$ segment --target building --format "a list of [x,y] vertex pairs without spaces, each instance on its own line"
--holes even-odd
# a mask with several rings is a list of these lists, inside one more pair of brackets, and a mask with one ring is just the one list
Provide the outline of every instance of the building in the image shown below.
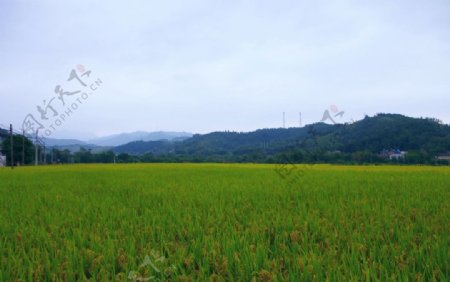
[[6,166],[6,156],[3,156],[0,152],[0,167],[2,167]]
[[5,138],[7,138],[9,133],[8,132],[7,130],[0,128],[0,167],[6,166],[6,155],[5,157],[2,153],[2,144]]
[[386,150],[386,149],[381,151],[380,156],[387,159],[392,160],[397,160],[405,158],[407,151],[402,151],[398,149],[393,150],[395,149]]
[[442,161],[450,161],[450,152],[445,154],[441,154],[437,156],[436,155],[436,159]]
[[5,157],[2,153],[2,143],[4,139],[3,139],[0,134],[0,167],[6,166],[6,155]]

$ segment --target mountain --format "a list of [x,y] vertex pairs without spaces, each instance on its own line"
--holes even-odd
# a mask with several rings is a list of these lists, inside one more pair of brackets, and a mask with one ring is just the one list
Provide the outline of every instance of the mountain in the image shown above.
[[94,151],[102,151],[110,149],[112,147],[117,146],[136,141],[154,141],[158,140],[181,141],[193,136],[191,133],[181,132],[165,132],[161,131],[157,132],[148,132],[138,131],[140,132],[125,133],[96,138],[87,141],[83,141],[76,139],[65,139],[45,138],[44,141],[47,147],[57,147],[62,150],[67,149],[72,152],[77,151],[82,147],[86,149],[90,149]]
[[131,142],[127,144],[115,147],[111,150],[115,153],[118,154],[124,153],[134,155],[140,155],[144,153],[152,153],[158,155],[170,153],[173,147],[173,141],[163,140],[157,141],[137,141]]
[[355,159],[372,161],[378,158],[381,150],[397,149],[411,151],[410,155],[419,158],[430,158],[439,153],[450,151],[450,126],[430,118],[412,118],[397,114],[379,114],[350,124],[341,124],[331,125],[323,123],[318,123],[299,128],[262,129],[251,132],[242,133],[234,132],[215,132],[203,135],[197,134],[185,140],[177,142],[147,142],[143,141],[129,143],[112,149],[117,153],[126,153],[136,155],[150,154],[159,158],[164,161],[242,161],[271,162],[287,156],[294,161],[322,162],[337,159],[347,162]]
[[[139,155],[147,153],[151,153],[156,155],[167,154],[188,155],[192,154],[197,155],[220,155],[229,152],[238,151],[247,148],[258,148],[266,146],[269,147],[281,146],[287,142],[296,140],[300,138],[306,138],[308,135],[308,128],[290,128],[286,129],[280,128],[278,129],[263,129],[252,132],[245,133],[235,132],[214,132],[207,134],[195,134],[190,138],[179,140],[179,139],[151,141],[135,141],[113,148],[114,153],[126,153],[135,155]],[[323,124],[319,124],[314,127],[322,132],[332,127],[331,125]]]
[[155,132],[151,132],[137,131],[139,132],[124,133],[102,137],[89,140],[86,142],[99,146],[118,146],[132,142],[137,141],[149,141],[166,140],[170,141],[172,140],[176,140],[180,141],[191,137],[192,135],[191,133],[183,132],[167,132],[161,131]]
[[60,147],[76,145],[87,145],[87,143],[83,141],[75,139],[61,139],[49,138],[45,138],[44,141],[46,145],[46,146],[53,147]]
[[92,153],[98,153],[108,151],[112,149],[112,147],[106,146],[100,146],[89,144],[68,144],[70,145],[58,146],[53,147],[61,151],[67,150],[73,153],[77,152],[83,149],[83,150],[87,150],[91,152]]

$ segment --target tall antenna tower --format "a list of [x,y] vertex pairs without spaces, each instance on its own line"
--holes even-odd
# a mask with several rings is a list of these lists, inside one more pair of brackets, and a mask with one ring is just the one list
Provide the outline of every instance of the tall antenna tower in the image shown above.
[[283,128],[287,128],[285,126],[285,112],[283,112]]
[[299,127],[302,127],[302,115],[300,111],[299,114]]

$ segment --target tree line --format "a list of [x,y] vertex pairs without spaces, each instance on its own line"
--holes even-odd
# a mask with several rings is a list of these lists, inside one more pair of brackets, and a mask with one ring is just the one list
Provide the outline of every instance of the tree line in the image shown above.
[[[227,132],[217,132],[201,135],[197,134],[183,141],[173,142],[165,140],[144,142],[138,141],[115,147],[110,150],[98,152],[83,148],[76,152],[54,148],[38,153],[43,156],[41,163],[120,163],[185,162],[263,163],[313,163],[358,164],[394,163],[399,164],[448,164],[448,161],[438,161],[436,155],[450,152],[450,126],[435,119],[423,118],[412,118],[394,114],[379,114],[373,117],[367,117],[360,121],[350,124],[339,124],[333,125],[318,123],[299,128],[262,129],[249,133]],[[31,164],[34,159],[33,143],[27,139],[23,150],[21,136],[14,136],[14,156],[24,155],[24,164]],[[380,153],[382,150],[395,150],[407,151],[406,155],[400,158],[390,159]],[[2,146],[4,154],[8,157],[9,139],[5,139]]]

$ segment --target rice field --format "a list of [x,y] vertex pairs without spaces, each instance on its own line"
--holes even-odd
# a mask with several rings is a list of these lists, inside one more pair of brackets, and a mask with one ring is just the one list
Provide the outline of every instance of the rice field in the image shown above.
[[450,201],[450,167],[391,166],[333,166],[329,165],[293,166],[300,172],[294,181],[288,181],[277,173],[275,165],[237,164],[133,164],[127,165],[84,165],[0,168],[0,281],[325,281],[374,281],[378,280],[449,281]]

